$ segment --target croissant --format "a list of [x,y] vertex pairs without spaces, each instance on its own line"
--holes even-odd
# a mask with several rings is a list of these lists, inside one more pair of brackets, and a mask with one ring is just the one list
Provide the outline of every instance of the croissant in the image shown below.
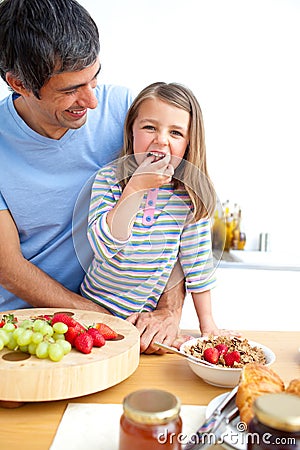
[[286,392],[292,394],[300,396],[300,379],[292,379],[286,389]]
[[248,425],[253,417],[252,405],[255,399],[261,395],[268,393],[278,393],[284,391],[284,381],[278,376],[279,375],[266,366],[258,363],[248,363],[243,367],[236,397],[236,404],[239,410],[240,416],[240,420]]

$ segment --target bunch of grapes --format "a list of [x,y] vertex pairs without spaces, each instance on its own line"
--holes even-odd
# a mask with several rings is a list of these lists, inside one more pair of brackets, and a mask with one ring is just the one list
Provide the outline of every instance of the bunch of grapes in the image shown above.
[[25,319],[17,327],[15,323],[7,322],[0,329],[0,351],[5,347],[11,350],[19,350],[34,355],[40,359],[44,359],[48,358],[53,361],[56,362],[60,361],[63,357],[71,351],[72,346],[65,338],[65,334],[68,330],[68,326],[61,322],[57,322],[52,326],[45,320],[37,318],[38,319]]

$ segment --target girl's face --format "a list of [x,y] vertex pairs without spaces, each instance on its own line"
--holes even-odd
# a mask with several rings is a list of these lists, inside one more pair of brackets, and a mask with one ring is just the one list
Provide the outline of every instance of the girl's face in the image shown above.
[[189,134],[190,114],[183,109],[174,106],[157,98],[143,100],[139,108],[138,115],[133,124],[133,149],[136,160],[139,166],[149,153],[153,154],[157,161],[167,155],[171,155],[171,163],[175,169],[180,163],[185,153],[189,140]]

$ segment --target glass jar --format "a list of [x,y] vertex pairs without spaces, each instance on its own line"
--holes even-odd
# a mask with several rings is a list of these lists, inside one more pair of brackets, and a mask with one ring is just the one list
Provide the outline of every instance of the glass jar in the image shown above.
[[182,432],[182,421],[180,415],[180,402],[178,398],[172,394],[163,390],[151,389],[144,389],[133,392],[124,398],[123,405],[123,414],[120,421],[119,450],[177,450],[181,449],[180,438],[179,434]]
[[247,450],[300,450],[300,398],[294,395],[285,393],[278,394],[266,394],[259,397],[254,402],[253,407],[254,417],[249,425],[247,439]]

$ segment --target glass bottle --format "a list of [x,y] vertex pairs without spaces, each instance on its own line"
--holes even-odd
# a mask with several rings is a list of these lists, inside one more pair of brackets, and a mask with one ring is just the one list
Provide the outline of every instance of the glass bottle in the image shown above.
[[243,222],[242,219],[241,210],[239,210],[239,237],[238,246],[238,250],[244,250],[244,249],[246,242],[246,234],[244,228]]
[[214,250],[219,250],[217,251],[222,252],[224,248],[225,239],[226,231],[226,226],[222,210],[216,209],[214,215],[213,225],[212,230],[212,246]]
[[253,407],[254,417],[249,425],[247,437],[247,450],[300,450],[300,398],[295,395],[284,393],[278,394],[266,394],[259,397],[254,402]]
[[240,238],[240,214],[241,210],[239,209],[237,204],[234,204],[233,218],[232,231],[232,237],[231,248],[234,250],[238,250],[238,246]]
[[233,223],[233,214],[231,213],[230,215],[226,216],[226,236],[225,240],[224,251],[229,251],[231,247],[232,243],[232,239]]
[[182,421],[180,415],[180,402],[178,398],[167,391],[155,389],[144,389],[133,392],[124,398],[123,405],[123,412],[120,421],[119,450],[181,450],[180,435],[182,431]]

